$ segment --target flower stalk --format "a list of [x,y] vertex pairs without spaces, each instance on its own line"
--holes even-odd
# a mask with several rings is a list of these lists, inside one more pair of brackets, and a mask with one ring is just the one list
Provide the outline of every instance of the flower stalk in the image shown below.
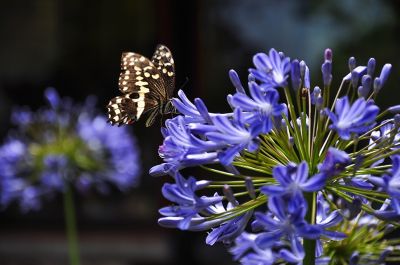
[[73,191],[71,187],[67,187],[64,193],[64,213],[66,229],[67,238],[68,246],[68,251],[69,255],[70,265],[80,265],[80,259],[78,241],[78,237],[76,221],[76,215],[74,202],[73,195]]

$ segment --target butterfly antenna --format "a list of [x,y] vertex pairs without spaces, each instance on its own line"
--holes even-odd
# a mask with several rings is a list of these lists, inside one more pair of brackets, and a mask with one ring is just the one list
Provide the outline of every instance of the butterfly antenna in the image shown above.
[[183,87],[184,87],[188,84],[189,80],[189,79],[190,78],[186,77],[184,82],[183,83],[180,87],[179,90],[183,89]]

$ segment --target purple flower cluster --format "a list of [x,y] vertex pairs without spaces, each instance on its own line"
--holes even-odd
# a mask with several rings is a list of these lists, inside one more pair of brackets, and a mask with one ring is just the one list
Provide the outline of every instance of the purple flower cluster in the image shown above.
[[[353,241],[354,232],[346,230],[350,223],[361,238],[367,225],[352,221],[356,219],[374,222],[380,218],[379,224],[383,231],[388,219],[398,223],[400,216],[400,152],[398,146],[400,122],[400,115],[379,122],[379,118],[399,112],[400,107],[394,106],[381,113],[373,100],[387,79],[392,65],[385,64],[379,77],[373,78],[376,61],[370,58],[367,66],[357,66],[354,57],[349,60],[350,73],[344,77],[333,102],[329,97],[329,90],[332,83],[332,50],[326,49],[321,69],[323,86],[311,89],[310,70],[304,61],[292,60],[272,48],[268,54],[258,53],[253,58],[254,68],[249,68],[248,85],[248,94],[234,70],[230,70],[229,76],[236,91],[233,95],[228,95],[227,102],[233,111],[226,113],[210,113],[201,98],[190,101],[182,91],[172,101],[180,115],[166,121],[162,133],[165,139],[159,149],[159,155],[165,161],[149,170],[152,175],[170,175],[174,182],[163,184],[162,193],[172,204],[160,210],[159,224],[165,227],[196,231],[210,230],[205,242],[210,245],[220,242],[235,245],[229,249],[235,259],[246,265],[291,263],[300,264],[330,264],[328,259],[348,246],[352,250],[334,259],[352,264],[367,260],[381,260],[386,259],[388,246],[382,239],[386,232],[372,235],[369,241]],[[200,167],[204,172],[200,180],[194,176],[186,178],[181,170],[190,167]],[[368,243],[375,249],[376,253],[366,253]],[[360,98],[348,97],[350,91]],[[284,94],[286,104],[280,101]],[[347,85],[349,91],[343,91]]]
[[8,137],[0,148],[0,206],[4,208],[14,201],[18,201],[23,212],[40,209],[42,197],[47,197],[56,192],[64,192],[67,185],[73,185],[81,192],[85,192],[92,187],[103,193],[107,193],[110,189],[108,184],[112,184],[121,190],[126,190],[137,185],[140,168],[135,140],[128,129],[112,127],[103,116],[96,113],[95,102],[90,96],[83,105],[73,103],[70,99],[60,97],[54,89],[46,89],[45,96],[49,103],[49,107],[40,108],[36,113],[25,108],[18,108],[13,111],[12,120],[16,128],[10,131]]

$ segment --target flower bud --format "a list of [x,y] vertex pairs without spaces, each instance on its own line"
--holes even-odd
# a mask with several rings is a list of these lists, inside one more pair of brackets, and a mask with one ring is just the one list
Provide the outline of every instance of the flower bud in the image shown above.
[[381,81],[379,77],[376,77],[374,80],[373,86],[373,90],[376,95],[380,90],[382,88],[381,83]]
[[223,191],[224,195],[229,202],[234,206],[237,206],[238,204],[238,203],[235,198],[232,190],[230,186],[226,184],[225,184],[223,188]]
[[367,73],[369,76],[373,76],[376,64],[376,62],[374,58],[370,58],[367,65]]
[[390,73],[392,66],[391,64],[385,64],[382,69],[380,74],[379,78],[381,82],[380,86],[383,87],[384,83],[385,84],[388,77]]
[[229,71],[229,77],[233,85],[236,89],[237,92],[241,93],[245,93],[245,91],[242,85],[238,75],[236,71],[232,69],[230,70]]
[[358,87],[359,79],[359,74],[355,71],[353,70],[351,73],[351,83],[353,88],[357,88]]
[[327,61],[322,64],[321,68],[323,79],[324,86],[330,86],[332,79],[332,65],[330,61]]
[[332,61],[332,50],[330,48],[326,48],[328,49],[325,49],[324,56],[325,61],[333,62]]
[[301,80],[300,65],[299,61],[296,58],[291,64],[291,80],[293,89],[296,91],[300,88],[301,84]]
[[351,73],[356,67],[356,59],[354,57],[350,57],[348,61],[348,66]]
[[372,80],[371,76],[367,74],[368,75],[363,75],[361,81],[361,83],[363,87],[364,92],[367,94],[370,92],[372,84]]
[[249,193],[250,198],[255,199],[256,197],[256,195],[254,185],[251,178],[250,177],[246,177],[245,179],[245,183],[247,190]]

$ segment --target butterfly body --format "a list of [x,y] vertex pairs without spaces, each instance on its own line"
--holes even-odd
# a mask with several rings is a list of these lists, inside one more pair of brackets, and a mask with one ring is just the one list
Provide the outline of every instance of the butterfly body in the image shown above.
[[154,54],[151,60],[137,53],[127,52],[122,54],[121,63],[121,71],[118,85],[122,95],[111,99],[107,106],[109,122],[113,125],[130,124],[136,121],[144,114],[149,114],[146,123],[146,127],[151,126],[156,116],[171,113],[173,109],[170,101],[175,87],[175,79],[174,62],[170,51],[165,45],[158,45]]

